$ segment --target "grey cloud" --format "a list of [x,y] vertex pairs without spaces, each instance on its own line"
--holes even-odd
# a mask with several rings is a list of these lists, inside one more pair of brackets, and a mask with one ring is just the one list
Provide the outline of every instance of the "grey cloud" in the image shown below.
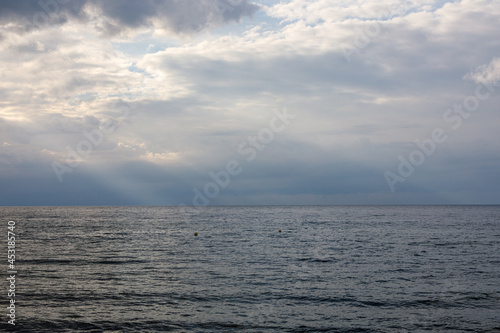
[[[134,27],[154,25],[178,33],[191,33],[222,24],[232,22],[238,22],[242,17],[251,16],[260,8],[257,5],[251,4],[244,0],[165,0],[161,1],[155,0],[148,0],[139,2],[134,0],[117,1],[101,0],[96,0],[95,4],[102,9],[104,15],[116,21],[121,26],[134,28]],[[116,31],[118,27],[112,25],[108,25],[109,33],[111,34]]]
[[[451,29],[451,35],[438,36],[439,31],[426,35],[411,25],[395,24],[384,27],[368,46],[355,55],[349,65],[338,50],[295,54],[284,47],[276,57],[272,46],[255,43],[256,50],[236,43],[233,62],[217,58],[217,52],[199,48],[161,52],[148,56],[153,61],[137,64],[144,73],[150,69],[189,84],[190,95],[181,97],[151,96],[136,101],[126,120],[120,120],[121,108],[117,108],[110,97],[92,104],[88,102],[95,92],[119,81],[112,75],[100,77],[85,71],[67,71],[59,86],[51,83],[48,95],[57,97],[78,95],[70,101],[90,115],[39,114],[23,105],[22,97],[41,108],[47,106],[30,96],[30,90],[18,98],[17,78],[0,90],[6,106],[22,108],[32,122],[0,121],[0,139],[7,142],[0,150],[0,185],[13,190],[0,196],[0,204],[188,204],[192,202],[194,185],[201,189],[210,179],[208,172],[222,170],[227,161],[237,159],[244,169],[210,204],[251,203],[339,203],[338,198],[344,195],[343,203],[447,203],[452,201],[438,198],[439,192],[470,193],[472,200],[498,203],[499,172],[500,160],[492,158],[498,150],[497,112],[498,94],[481,103],[481,107],[458,132],[452,132],[442,119],[443,111],[474,93],[475,84],[461,80],[464,73],[473,69],[482,77],[497,73],[498,65],[476,67],[496,57],[499,43],[487,33],[476,34],[476,28],[464,33]],[[125,30],[155,25],[177,33],[189,33],[239,19],[254,12],[256,7],[246,1],[144,1],[88,0],[54,15],[54,22],[64,23],[66,19],[94,20],[85,14],[85,5],[93,6],[104,15],[96,18],[103,33],[113,35]],[[106,139],[83,164],[59,183],[50,166],[53,159],[51,153],[64,153],[67,145],[74,147],[83,139],[82,130],[98,127],[98,120],[108,117],[118,119],[117,131]],[[451,138],[410,177],[398,186],[395,194],[390,192],[383,175],[385,170],[394,171],[398,168],[398,155],[408,156],[415,148],[414,139],[425,139],[434,127],[446,127]],[[266,110],[285,105],[298,115],[297,120],[262,151],[254,162],[248,163],[237,151],[238,144],[267,124]],[[13,17],[32,16],[40,9],[36,2],[18,1],[16,5],[0,0],[0,25]],[[51,61],[44,69],[47,73],[59,66],[52,76],[32,76],[37,88],[63,71],[69,62]],[[6,62],[6,68],[39,55],[37,45],[26,44],[22,58]],[[165,163],[159,158],[146,158],[147,153],[178,153],[180,162]],[[26,174],[40,173],[39,177],[27,180]],[[92,66],[83,58],[76,66]],[[33,5],[34,10],[19,6],[24,3]],[[18,8],[3,11],[4,5]],[[20,105],[9,101],[15,96]],[[478,136],[483,141],[471,141]],[[8,174],[4,170],[19,170]],[[49,50],[52,43],[44,43]]]
[[33,186],[34,181],[33,177],[13,178],[0,178],[2,185],[14,189],[11,193],[4,192],[0,194],[0,201],[2,205],[10,206],[23,205],[85,205],[89,204],[100,205],[119,205],[134,204],[123,197],[123,193],[116,189],[106,187],[100,182],[87,175],[75,174],[73,178],[69,178],[57,186],[54,185],[54,175],[51,169],[42,167],[45,165],[37,165],[38,169],[38,175],[36,179],[37,186]]
[[70,13],[76,15],[81,14],[82,8],[88,1],[54,0],[39,1],[27,0],[18,0],[14,1],[6,0],[2,0],[0,3],[0,18],[4,20],[14,18],[18,18],[24,16],[28,17],[44,12],[47,14],[58,12]]
[[0,4],[0,23],[17,22],[23,25],[26,30],[48,25],[62,25],[70,19],[87,20],[91,19],[85,8],[90,5],[108,19],[100,27],[101,31],[108,35],[116,34],[125,28],[134,28],[153,25],[181,34],[196,32],[226,23],[238,21],[244,17],[252,16],[260,7],[245,0],[147,0],[143,1],[129,0],[87,0],[83,1],[65,0],[43,0],[38,2],[29,0],[8,1],[2,0]]
[[[399,203],[402,197],[412,202],[435,203],[457,203],[446,198],[438,199],[441,191],[459,193],[463,191],[474,193],[474,189],[480,189],[473,199],[479,202],[494,202],[495,197],[486,198],[487,193],[497,193],[500,179],[498,175],[499,158],[492,159],[488,151],[480,152],[472,149],[459,158],[453,151],[444,150],[434,156],[392,194],[388,191],[387,186],[381,174],[385,169],[394,167],[392,158],[387,159],[384,145],[370,147],[379,161],[370,156],[357,161],[342,156],[342,151],[326,151],[309,146],[306,152],[301,146],[300,156],[296,156],[296,147],[283,145],[279,139],[268,146],[253,163],[246,163],[237,155],[232,157],[240,161],[244,171],[230,180],[229,186],[221,191],[221,195],[209,203],[214,204],[232,204],[236,196],[238,204],[254,204],[253,198],[260,197],[263,204],[279,204],[283,198],[288,198],[285,204],[294,198],[303,204],[302,198],[316,198],[311,203],[337,204],[339,197],[351,196],[348,203]],[[76,205],[80,204],[119,205],[133,204],[137,205],[192,204],[194,187],[202,189],[205,183],[212,181],[207,172],[222,170],[204,164],[199,171],[179,166],[164,167],[145,162],[128,162],[119,160],[107,165],[95,165],[92,170],[84,164],[66,177],[64,183],[58,184],[48,161],[37,159],[16,162],[16,168],[23,173],[10,177],[1,172],[0,183],[10,189],[9,193],[0,196],[0,202],[5,205],[26,204],[48,205],[57,204]],[[33,187],[31,179],[26,179],[26,168],[36,170],[38,182],[43,186]],[[216,164],[223,165],[226,160],[219,157]],[[360,155],[367,151],[360,148]]]
[[0,119],[0,147],[3,142],[10,141],[23,144],[27,144],[30,143],[30,138],[27,132],[20,126],[16,124],[13,124],[1,118]]
[[83,19],[85,16],[83,9],[88,1],[54,0],[41,1],[21,0],[12,1],[6,0],[0,1],[0,23],[16,22],[20,24],[25,31],[47,25],[60,25],[66,23],[69,18],[78,18]]

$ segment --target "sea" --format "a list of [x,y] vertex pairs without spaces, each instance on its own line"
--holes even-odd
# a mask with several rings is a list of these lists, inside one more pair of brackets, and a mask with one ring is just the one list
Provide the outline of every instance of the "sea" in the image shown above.
[[[26,332],[500,332],[500,206],[231,206],[224,207],[0,207],[0,226],[3,230],[4,253],[1,331]],[[15,221],[15,325],[9,324],[7,237],[9,221]]]

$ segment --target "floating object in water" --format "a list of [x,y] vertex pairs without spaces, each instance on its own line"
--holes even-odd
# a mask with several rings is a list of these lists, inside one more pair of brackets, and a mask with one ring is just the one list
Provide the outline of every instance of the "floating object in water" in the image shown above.
[[227,220],[225,220],[225,223],[227,223]]
[[194,232],[194,236],[198,236],[198,232]]
[[283,231],[280,229],[277,231],[281,233]]

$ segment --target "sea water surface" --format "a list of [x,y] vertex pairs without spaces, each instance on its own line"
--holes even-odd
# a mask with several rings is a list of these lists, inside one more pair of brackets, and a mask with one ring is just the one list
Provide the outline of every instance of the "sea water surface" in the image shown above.
[[[199,209],[184,207],[0,207],[0,216],[6,233],[8,220],[16,221],[16,330],[23,332],[387,332],[500,332],[500,206],[330,206],[308,207],[288,206],[266,207],[214,207]],[[7,309],[0,327],[7,327]],[[6,300],[7,282],[3,293]]]

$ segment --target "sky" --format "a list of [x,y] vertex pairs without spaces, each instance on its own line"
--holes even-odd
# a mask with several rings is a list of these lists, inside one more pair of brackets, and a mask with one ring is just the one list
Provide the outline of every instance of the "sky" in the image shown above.
[[500,204],[500,6],[496,0],[402,0],[264,0],[258,1],[236,0],[0,0],[0,206],[58,205],[284,205],[403,204]]

